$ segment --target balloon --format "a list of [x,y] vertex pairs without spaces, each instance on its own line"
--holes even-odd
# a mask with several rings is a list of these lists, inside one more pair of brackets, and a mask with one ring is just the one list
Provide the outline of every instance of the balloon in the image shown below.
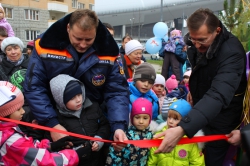
[[146,51],[151,54],[153,54],[158,53],[162,46],[162,42],[160,38],[154,38],[156,37],[152,38],[151,38],[148,40],[147,41],[145,47],[146,45]]
[[153,28],[153,32],[155,36],[155,37],[162,38],[168,33],[168,27],[166,23],[162,22],[159,22],[155,24]]
[[168,35],[166,34],[163,38],[166,43],[168,40]]
[[229,160],[225,160],[223,163],[223,166],[235,166],[235,164],[234,160],[230,159]]

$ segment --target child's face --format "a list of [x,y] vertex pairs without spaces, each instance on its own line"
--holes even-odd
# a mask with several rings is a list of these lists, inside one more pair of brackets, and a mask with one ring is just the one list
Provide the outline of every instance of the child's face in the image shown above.
[[140,79],[142,80],[137,80],[135,83],[135,87],[142,93],[147,93],[152,87],[154,82],[150,80]]
[[181,116],[178,112],[174,111],[176,113],[174,114],[173,114],[170,112],[174,110],[169,110],[168,114],[167,123],[167,124],[169,128],[176,127],[181,120]]
[[163,95],[164,87],[162,84],[155,84],[152,89],[153,89],[153,90],[157,96],[159,96]]
[[184,76],[183,81],[185,84],[189,83],[189,77],[185,77]]
[[14,113],[10,114],[9,118],[12,119],[20,121],[22,118],[25,112],[25,111],[22,107],[20,108],[16,111]]
[[4,18],[4,13],[0,8],[0,20]]
[[133,124],[138,130],[142,130],[146,129],[149,125],[150,121],[150,116],[147,114],[138,114],[134,116],[133,119]]
[[27,48],[27,54],[30,55],[31,55],[32,49],[31,48]]
[[76,111],[82,109],[83,99],[82,94],[79,94],[77,95],[67,102],[66,106],[69,110]]

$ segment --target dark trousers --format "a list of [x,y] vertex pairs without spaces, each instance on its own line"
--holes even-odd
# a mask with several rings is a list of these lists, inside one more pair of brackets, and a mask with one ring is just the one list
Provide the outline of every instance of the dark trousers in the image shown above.
[[172,71],[178,81],[181,81],[181,71],[179,71],[183,69],[180,69],[180,63],[177,59],[175,54],[170,52],[166,52],[165,50],[164,55],[165,53],[162,67],[161,75],[167,80],[170,76],[168,76],[169,72],[169,67],[171,66]]

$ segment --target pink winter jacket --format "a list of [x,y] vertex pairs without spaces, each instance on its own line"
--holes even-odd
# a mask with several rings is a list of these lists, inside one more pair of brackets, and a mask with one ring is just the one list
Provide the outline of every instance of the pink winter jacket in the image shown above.
[[40,142],[33,143],[33,139],[31,137],[27,137],[22,133],[17,124],[10,122],[4,122],[0,121],[0,150],[1,156],[0,163],[7,166],[31,165],[34,166],[74,166],[78,165],[79,160],[76,152],[70,149],[57,152],[49,152],[47,149],[49,145],[49,140],[44,139]]

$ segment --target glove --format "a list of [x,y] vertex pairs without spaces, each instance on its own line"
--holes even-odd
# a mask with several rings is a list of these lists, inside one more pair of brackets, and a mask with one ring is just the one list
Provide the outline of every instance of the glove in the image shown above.
[[53,151],[59,151],[66,148],[66,146],[70,146],[71,147],[70,143],[71,141],[71,137],[67,136],[65,137],[64,137],[56,141],[51,143],[50,146],[50,150]]
[[85,141],[85,143],[80,146],[82,147],[77,148],[76,152],[78,156],[79,160],[79,165],[82,165],[80,164],[85,162],[84,161],[88,160],[90,157],[92,150],[92,146],[90,142],[89,141]]

